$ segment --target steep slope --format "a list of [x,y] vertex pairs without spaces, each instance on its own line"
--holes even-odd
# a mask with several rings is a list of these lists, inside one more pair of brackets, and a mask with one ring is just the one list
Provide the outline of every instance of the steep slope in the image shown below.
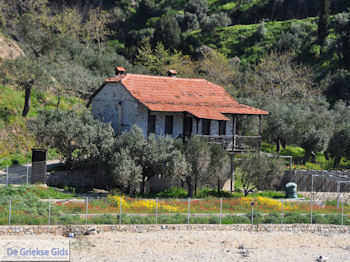
[[[32,118],[36,116],[39,110],[46,109],[50,109],[54,110],[56,107],[57,97],[48,93],[44,93],[34,90],[33,90],[31,98],[31,108],[27,118],[22,118],[21,113],[24,101],[24,92],[20,89],[9,87],[0,86],[0,162],[0,166],[4,166],[8,164],[20,163],[24,163],[31,158],[31,149],[35,144],[35,140],[32,134],[31,135],[27,128],[27,122]],[[60,109],[65,110],[75,108],[78,110],[84,110],[85,108],[83,101],[75,97],[61,98]],[[57,157],[55,151],[50,150],[48,156],[52,158]]]

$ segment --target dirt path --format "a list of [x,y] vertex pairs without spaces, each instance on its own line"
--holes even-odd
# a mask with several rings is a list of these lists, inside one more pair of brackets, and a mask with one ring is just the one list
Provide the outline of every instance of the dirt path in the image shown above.
[[[322,236],[314,233],[255,233],[232,231],[165,231],[142,233],[112,232],[72,239],[71,245],[71,262],[80,261],[88,262],[103,261],[107,262],[116,261],[192,261],[243,261],[276,262],[286,262],[290,261],[307,262],[315,261],[321,255],[327,257],[327,262],[350,262],[350,236],[347,234]],[[60,236],[44,235],[17,237],[21,239],[37,239],[64,238]],[[15,239],[16,236],[6,236],[7,239]],[[244,245],[244,249],[240,249],[240,245]]]

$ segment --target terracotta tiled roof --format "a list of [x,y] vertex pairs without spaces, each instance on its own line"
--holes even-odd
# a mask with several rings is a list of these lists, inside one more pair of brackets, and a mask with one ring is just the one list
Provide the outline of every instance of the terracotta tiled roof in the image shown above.
[[[225,91],[223,87],[213,84],[203,79],[196,79],[180,78],[157,76],[134,74],[128,74],[107,79],[105,83],[117,82],[121,82],[130,93],[134,97],[141,103],[152,111],[177,112],[187,112],[199,118],[219,120],[229,120],[223,113],[232,114],[248,114],[253,115],[268,114],[268,112],[244,105],[238,103]],[[103,86],[89,99],[91,100]]]

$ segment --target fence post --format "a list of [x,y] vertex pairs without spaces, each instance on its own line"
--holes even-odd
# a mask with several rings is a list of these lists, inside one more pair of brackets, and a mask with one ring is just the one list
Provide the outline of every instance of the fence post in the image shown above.
[[220,198],[220,224],[222,224],[222,198]]
[[283,207],[283,203],[284,205],[283,198],[281,204],[282,204],[281,209],[281,224],[283,224],[283,210],[284,212]]
[[86,199],[86,210],[85,221],[86,219],[85,223],[87,226],[88,222],[88,196]]
[[49,206],[48,221],[49,226],[51,223],[51,219],[50,221],[51,217],[51,197],[49,200]]
[[337,181],[337,208],[339,208],[340,194],[340,181]]
[[310,204],[310,224],[312,224],[312,223],[313,209],[312,211],[313,203],[312,204],[313,201],[311,197]]
[[156,199],[156,224],[158,224],[158,196]]
[[312,206],[313,202],[312,204],[313,198],[313,175],[311,175],[311,193],[310,208],[310,224],[312,224]]
[[9,183],[9,169],[7,164],[6,171],[6,184],[8,187]]
[[190,222],[190,196],[188,199],[188,225]]
[[254,205],[250,205],[252,206],[251,215],[251,223],[253,227],[253,221],[254,221],[253,217],[254,213]]
[[341,222],[342,227],[343,225],[344,211],[344,201],[342,201],[342,209]]
[[123,198],[121,195],[120,200],[120,209],[119,222],[120,226],[122,222],[122,217],[121,219],[122,213],[122,198]]
[[9,202],[9,226],[11,226],[11,215],[12,201],[12,197],[10,197]]
[[26,183],[29,184],[29,162],[27,162],[26,175]]

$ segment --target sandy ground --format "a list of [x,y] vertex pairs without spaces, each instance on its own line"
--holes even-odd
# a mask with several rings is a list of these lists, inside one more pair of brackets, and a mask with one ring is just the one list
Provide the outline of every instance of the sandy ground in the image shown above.
[[[322,235],[310,233],[256,233],[229,231],[164,231],[159,232],[137,233],[113,232],[103,233],[96,235],[74,238],[71,242],[71,261],[89,261],[93,262],[98,261],[191,261],[255,261],[282,262],[291,261],[295,262],[308,261],[314,261],[321,255],[326,257],[327,261],[342,262],[350,261],[350,236],[345,234],[333,235]],[[62,236],[44,235],[36,236],[2,236],[2,239],[28,239],[62,239]],[[244,249],[239,248],[244,244]]]

